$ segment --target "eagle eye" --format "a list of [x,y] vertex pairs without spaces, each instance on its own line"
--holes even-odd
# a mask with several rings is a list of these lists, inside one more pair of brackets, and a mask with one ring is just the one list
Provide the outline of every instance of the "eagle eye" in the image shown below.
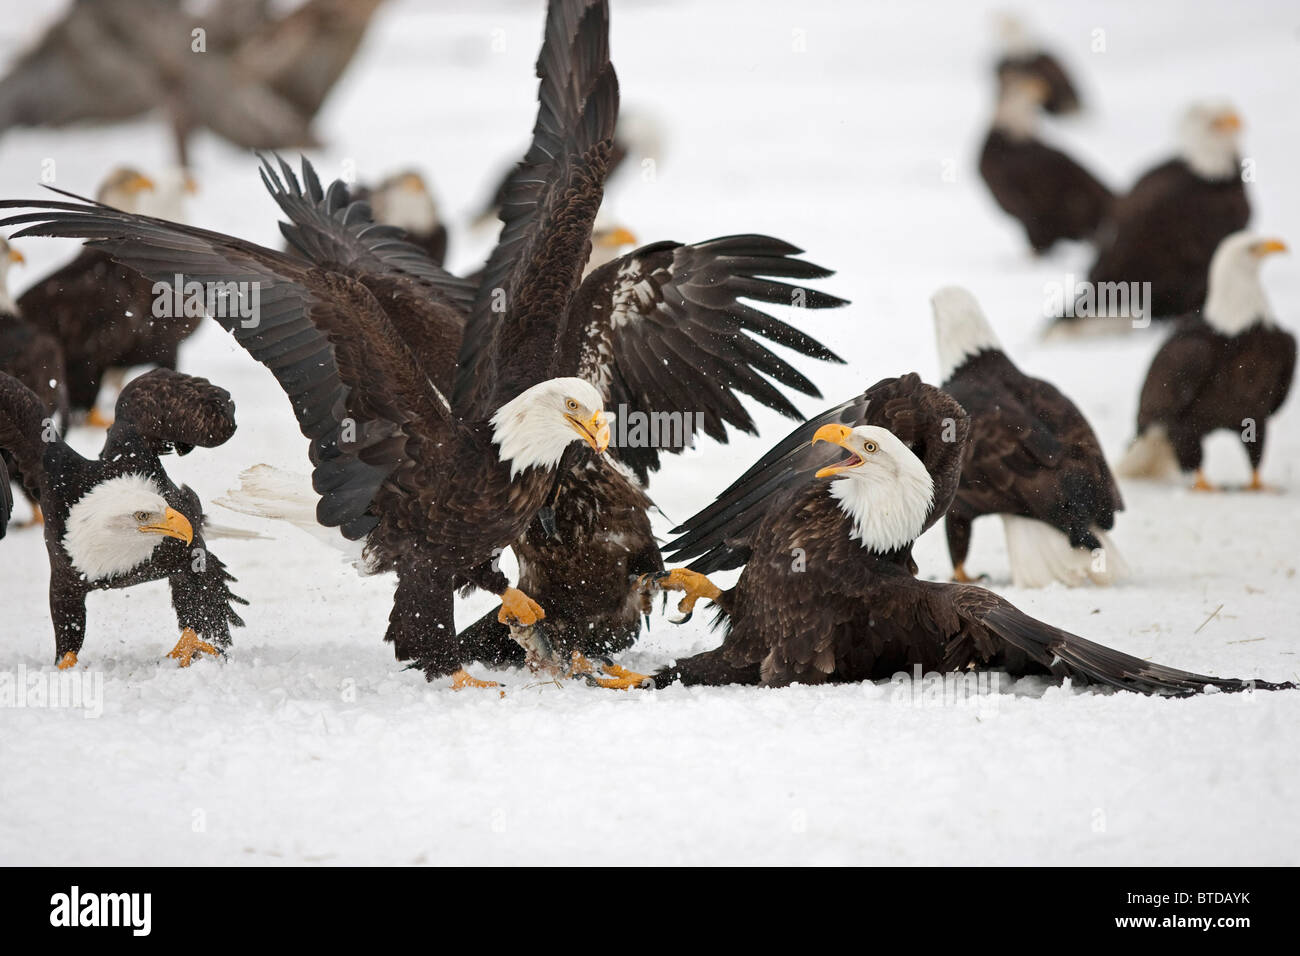
[[565,404],[569,411],[575,411],[579,408],[578,403],[575,399],[567,398]]
[[138,522],[143,523],[149,520],[150,514],[146,511],[138,511],[134,513],[134,519]]
[[869,453],[873,453],[877,451],[878,445],[873,441],[869,440],[864,443],[864,448],[865,452]]

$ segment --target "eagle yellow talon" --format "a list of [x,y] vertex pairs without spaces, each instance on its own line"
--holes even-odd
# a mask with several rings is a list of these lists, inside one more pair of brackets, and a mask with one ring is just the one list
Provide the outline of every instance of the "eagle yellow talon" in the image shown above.
[[39,504],[33,504],[31,517],[27,520],[18,524],[17,527],[23,529],[33,527],[39,527],[44,525],[44,518],[42,510]]
[[1195,480],[1190,490],[1201,492],[1213,492],[1218,490],[1215,486],[1210,483],[1205,477],[1202,471],[1198,469],[1195,474]]
[[68,651],[61,657],[56,666],[60,670],[67,670],[76,666],[78,662],[76,652]]
[[500,686],[497,682],[493,681],[477,679],[462,668],[452,674],[452,689],[458,691],[467,688],[488,688]]
[[179,667],[188,667],[199,653],[204,653],[219,657],[220,651],[215,646],[199,639],[195,631],[190,628],[185,628],[179,640],[167,657],[176,659]]
[[704,575],[686,568],[676,568],[657,579],[657,585],[664,590],[681,591],[685,593],[678,605],[678,611],[686,615],[681,624],[693,614],[695,604],[700,599],[716,600],[722,592]]
[[528,627],[545,618],[545,613],[540,605],[519,589],[509,586],[501,595],[501,606],[498,616],[498,623]]
[[650,675],[641,674],[627,669],[619,665],[611,664],[602,668],[603,672],[610,676],[606,678],[597,678],[593,681],[595,685],[603,688],[624,690],[646,686],[651,679]]
[[1261,481],[1258,471],[1252,471],[1252,478],[1250,484],[1245,486],[1245,490],[1256,492],[1276,492],[1278,489]]
[[964,563],[958,563],[954,568],[952,580],[957,583],[974,583],[977,579],[970,576],[964,569]]

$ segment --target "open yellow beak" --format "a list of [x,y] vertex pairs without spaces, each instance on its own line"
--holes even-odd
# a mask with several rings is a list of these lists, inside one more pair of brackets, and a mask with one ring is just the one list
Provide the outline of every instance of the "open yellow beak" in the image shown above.
[[9,262],[21,264],[25,262],[25,257],[21,252],[15,249],[11,249],[8,256]]
[[157,524],[139,526],[138,530],[142,533],[151,533],[180,539],[189,545],[193,539],[193,527],[186,517],[174,509],[168,507],[161,522]]
[[1257,256],[1264,256],[1275,253],[1288,252],[1289,250],[1287,246],[1282,240],[1276,239],[1268,239],[1255,244],[1253,250]]
[[636,245],[638,241],[635,235],[627,229],[622,227],[616,227],[602,233],[598,240],[598,244],[605,247],[616,248],[626,245]]
[[853,430],[844,424],[827,424],[818,429],[812,440],[812,444],[824,441],[844,447],[852,453],[852,458],[823,468],[816,472],[815,477],[820,478],[830,477],[841,472],[857,466],[863,463],[857,454],[844,443]]
[[1212,124],[1214,129],[1221,131],[1236,131],[1241,129],[1243,124],[1239,115],[1234,112],[1229,112],[1216,117]]
[[570,424],[597,453],[603,453],[609,445],[611,434],[608,420],[603,410],[598,410],[585,422],[570,416],[566,416]]

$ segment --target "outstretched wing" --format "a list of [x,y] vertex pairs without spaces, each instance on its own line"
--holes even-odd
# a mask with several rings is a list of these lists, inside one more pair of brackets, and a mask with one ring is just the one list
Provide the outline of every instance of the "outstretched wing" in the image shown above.
[[[10,453],[22,477],[24,486],[33,498],[39,499],[44,476],[43,459],[45,444],[42,439],[48,412],[41,400],[30,388],[6,373],[0,371],[0,448]],[[3,481],[4,488],[8,489],[9,477],[6,472]]]
[[[755,425],[736,393],[744,394],[796,421],[801,414],[768,379],[820,398],[818,387],[755,337],[762,337],[818,359],[840,363],[844,361],[805,333],[740,300],[816,309],[844,306],[846,300],[777,279],[819,279],[834,273],[797,257],[803,250],[775,238],[758,235],[736,235],[688,245],[668,241],[648,245],[595,269],[584,281],[570,308],[571,319],[561,344],[560,373],[580,375],[603,392],[607,407],[619,413],[700,413],[704,432],[720,442],[727,442],[727,425],[753,434]],[[636,472],[642,483],[659,465],[659,453],[682,448],[622,447],[612,451]]]
[[323,526],[337,526],[349,539],[361,538],[379,521],[369,509],[377,489],[405,459],[442,446],[453,437],[449,406],[423,373],[373,295],[353,278],[312,267],[297,258],[217,233],[115,210],[101,205],[55,202],[5,201],[0,208],[40,207],[42,211],[8,218],[3,224],[32,223],[18,234],[82,238],[154,281],[170,282],[177,273],[207,289],[227,289],[226,308],[213,315],[251,355],[271,371],[289,398],[303,434],[309,438],[315,491],[321,496],[316,515]]
[[556,341],[590,252],[591,228],[602,199],[618,106],[618,86],[608,50],[608,9],[605,0],[551,0],[537,71],[540,78],[539,105],[531,146],[508,182],[500,215],[504,224],[498,243],[486,264],[461,349],[453,402],[457,415],[472,420],[485,419],[497,406],[548,375],[555,364]]
[[901,377],[881,380],[860,395],[831,408],[792,431],[704,509],[673,530],[679,536],[664,547],[673,562],[691,559],[690,568],[705,573],[737,567],[747,562],[751,551],[750,538],[768,513],[784,508],[797,489],[808,482],[815,470],[832,462],[834,451],[810,446],[813,434],[824,424],[877,425],[889,429],[919,457],[934,478],[934,501],[924,527],[929,528],[948,508],[958,486],[970,428],[969,417],[957,402],[941,390],[922,382],[914,372]]
[[938,623],[947,641],[945,665],[953,669],[963,669],[972,663],[1005,663],[1008,655],[1031,659],[1058,678],[1068,677],[1142,693],[1166,695],[1188,695],[1213,687],[1227,692],[1251,689],[1279,689],[1295,685],[1210,677],[1149,662],[1075,635],[1028,616],[997,595],[981,587],[898,578],[891,582],[905,604],[908,596],[928,609],[923,616]]
[[158,367],[132,380],[120,392],[116,404],[114,425],[109,430],[102,455],[112,457],[130,431],[145,439],[158,456],[174,450],[183,456],[196,447],[217,447],[229,440],[236,428],[234,403],[229,393],[206,379]]

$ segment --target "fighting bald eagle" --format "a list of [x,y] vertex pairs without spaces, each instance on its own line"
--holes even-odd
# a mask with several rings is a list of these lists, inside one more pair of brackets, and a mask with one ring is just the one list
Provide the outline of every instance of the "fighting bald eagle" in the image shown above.
[[[8,290],[7,272],[12,264],[24,261],[21,253],[11,248],[5,239],[0,238],[0,370],[16,378],[36,394],[52,424],[61,432],[67,427],[68,399],[63,351],[58,341],[25,321],[18,312],[18,308]],[[23,484],[21,472],[7,451],[0,450],[0,458],[8,467],[9,480]],[[38,502],[28,495],[33,512],[32,523],[39,523],[42,518]]]
[[[129,366],[151,364],[175,370],[179,344],[197,328],[201,316],[155,317],[154,281],[115,261],[101,249],[87,248],[66,265],[36,283],[20,296],[16,306],[25,320],[59,341],[65,358],[69,404],[73,413],[86,415],[90,424],[108,425],[95,406],[97,397],[108,372],[118,380]],[[133,169],[125,168],[112,172],[99,189],[97,201],[127,212],[137,212],[143,194],[154,189],[154,182]],[[170,285],[172,276],[157,276]]]
[[[655,675],[655,685],[744,683],[770,686],[883,679],[918,665],[924,670],[962,671],[972,668],[999,668],[1014,674],[1042,673],[1147,693],[1189,695],[1210,686],[1223,690],[1270,689],[1292,686],[1206,677],[1144,661],[1081,638],[1031,618],[991,592],[977,586],[919,581],[910,555],[913,542],[956,492],[961,437],[935,470],[892,430],[879,425],[828,423],[817,428],[811,439],[839,445],[849,457],[833,464],[804,444],[804,425],[738,483],[780,501],[778,506],[759,506],[764,513],[747,538],[748,560],[736,586],[724,593],[699,573],[679,568],[662,579],[664,588],[686,592],[684,611],[702,597],[719,604],[726,632],[721,647],[677,662]],[[942,433],[944,420],[962,421],[960,406],[938,390],[930,389],[913,413],[922,433]],[[723,493],[727,512],[747,508],[734,487]],[[693,546],[725,545],[721,532],[715,530]],[[886,380],[873,388],[885,399],[902,380]],[[793,438],[796,450],[781,454]],[[698,516],[684,526],[693,530]]]
[[1285,401],[1293,378],[1296,358],[1296,336],[1276,325],[1274,314],[1258,277],[1263,258],[1286,249],[1284,242],[1241,232],[1222,241],[1210,267],[1208,299],[1200,314],[1184,318],[1154,356],[1142,388],[1137,419],[1137,436],[1119,467],[1121,474],[1139,478],[1166,475],[1179,469],[1196,473],[1194,488],[1213,491],[1202,470],[1202,438],[1221,428],[1239,433],[1253,470],[1248,490],[1264,490],[1259,471],[1264,451],[1267,421]]
[[[310,447],[318,522],[361,544],[367,570],[396,572],[398,583],[386,639],[393,642],[398,659],[414,661],[430,679],[452,673],[458,686],[477,683],[462,668],[478,654],[455,639],[453,593],[459,587],[480,587],[502,597],[501,619],[526,627],[543,617],[543,608],[508,581],[496,565],[498,554],[521,536],[555,488],[559,464],[575,441],[603,453],[610,438],[600,392],[580,378],[555,374],[555,360],[579,335],[569,311],[589,251],[591,225],[599,204],[617,106],[617,82],[608,57],[608,11],[605,3],[552,2],[538,66],[542,89],[534,142],[506,205],[506,225],[471,313],[475,336],[465,335],[452,406],[421,363],[430,311],[455,310],[464,286],[382,231],[375,232],[369,255],[394,267],[376,274],[355,273],[345,263],[332,270],[220,234],[91,205],[67,203],[11,203],[45,208],[9,221],[33,223],[24,234],[78,236],[153,277],[178,272],[239,290],[248,282],[260,290],[260,313],[254,322],[215,316],[254,357],[270,368],[289,397]],[[529,166],[545,168],[552,176],[528,176]],[[328,236],[303,235],[302,242],[330,241]]]
[[984,142],[979,161],[980,174],[1001,208],[1019,221],[1035,254],[1047,253],[1057,241],[1067,239],[1084,240],[1093,239],[1113,200],[1110,190],[1069,156],[1041,141],[1037,136],[1038,114],[1050,92],[1047,84],[1032,74],[1008,70],[1002,74],[994,122]]
[[[1241,120],[1233,108],[1220,104],[1195,104],[1183,117],[1180,128],[1181,154],[1145,173],[1127,194],[1115,202],[1089,278],[1094,288],[1103,283],[1150,283],[1150,302],[1145,303],[1148,317],[1157,319],[1183,315],[1201,307],[1205,300],[1209,263],[1222,238],[1245,228],[1250,218],[1250,206],[1242,179],[1238,143]],[[1077,316],[1089,316],[1089,309],[1075,309]]]
[[937,291],[932,300],[943,389],[958,401],[972,418],[970,449],[956,496],[944,519],[955,581],[971,581],[964,568],[973,520],[983,515],[1002,515],[1013,581],[1019,587],[1042,587],[1056,580],[1073,587],[1084,583],[1111,584],[1126,568],[1107,534],[1124,504],[1094,431],[1074,403],[1050,383],[1025,375],[1008,359],[975,298],[963,288],[949,287]]
[[20,465],[27,491],[39,501],[45,517],[44,532],[50,567],[50,609],[55,635],[55,661],[61,669],[75,666],[85,638],[85,598],[90,591],[122,588],[166,578],[182,636],[168,656],[186,667],[197,653],[218,654],[230,644],[230,625],[243,625],[231,604],[247,604],[228,590],[233,579],[203,541],[203,514],[197,495],[187,487],[177,487],[166,474],[159,457],[173,450],[184,455],[195,447],[216,447],[228,440],[235,430],[234,407],[228,393],[205,380],[158,368],[139,377],[123,388],[116,405],[116,421],[109,430],[98,458],[86,460],[50,431],[43,405],[32,391],[12,377],[0,372],[0,443]]

